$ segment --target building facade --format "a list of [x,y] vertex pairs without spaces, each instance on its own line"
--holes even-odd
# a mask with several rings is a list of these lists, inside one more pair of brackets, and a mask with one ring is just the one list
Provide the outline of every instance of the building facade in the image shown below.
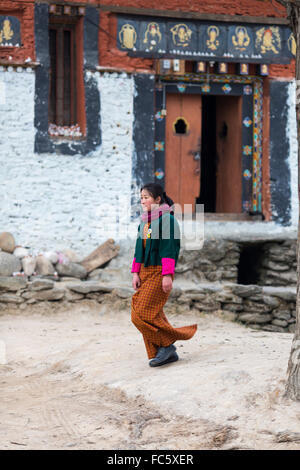
[[231,235],[235,233],[295,236],[298,219],[297,143],[295,105],[295,44],[283,8],[275,2],[252,0],[195,1],[119,0],[116,6],[112,0],[60,2],[1,1],[0,12],[0,150],[1,172],[1,228],[15,235],[18,244],[44,249],[71,246],[83,254],[111,236],[117,240],[135,237],[136,211],[140,185],[150,181],[160,182],[172,198],[183,207],[188,204],[193,214],[202,204],[207,233]]

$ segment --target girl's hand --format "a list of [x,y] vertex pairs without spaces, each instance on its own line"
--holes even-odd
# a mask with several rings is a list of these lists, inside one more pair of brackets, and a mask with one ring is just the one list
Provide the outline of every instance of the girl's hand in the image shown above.
[[165,293],[171,292],[173,283],[172,276],[170,275],[164,275],[162,281],[162,288]]
[[135,290],[136,290],[140,287],[141,283],[141,281],[138,273],[133,273],[132,285],[134,289]]

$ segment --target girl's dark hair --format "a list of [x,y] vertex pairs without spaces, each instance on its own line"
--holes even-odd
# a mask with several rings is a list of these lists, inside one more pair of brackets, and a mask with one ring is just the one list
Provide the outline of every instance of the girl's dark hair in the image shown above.
[[141,189],[141,191],[144,189],[148,191],[151,196],[155,199],[159,196],[161,197],[160,205],[164,203],[169,204],[167,205],[171,206],[175,203],[174,202],[171,198],[167,196],[166,192],[164,192],[163,188],[160,184],[156,183],[149,183],[144,185]]

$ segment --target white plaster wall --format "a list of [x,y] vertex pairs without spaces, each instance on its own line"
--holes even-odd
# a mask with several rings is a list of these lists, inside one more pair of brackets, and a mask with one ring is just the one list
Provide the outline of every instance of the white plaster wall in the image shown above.
[[110,236],[118,241],[119,236],[116,232],[116,221],[118,217],[125,225],[129,223],[127,215],[130,205],[130,195],[132,156],[132,135],[134,83],[132,78],[126,75],[90,73],[89,79],[96,81],[99,89],[101,105],[102,145],[90,155],[86,156],[77,155],[73,156],[50,154],[34,155],[34,93],[35,73],[8,71],[1,70],[0,75],[0,82],[5,89],[5,100],[0,100],[0,160],[1,182],[0,188],[1,208],[0,231],[9,231],[13,233],[17,243],[31,247],[34,252],[50,249],[72,248],[82,255],[86,255]]

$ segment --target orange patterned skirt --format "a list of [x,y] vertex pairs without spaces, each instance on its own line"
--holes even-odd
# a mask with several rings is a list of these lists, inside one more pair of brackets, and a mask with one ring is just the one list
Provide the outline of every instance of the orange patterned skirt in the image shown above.
[[[141,281],[141,285],[132,297],[131,308],[131,319],[133,323],[142,334],[149,360],[156,356],[158,347],[166,347],[178,340],[187,340],[194,336],[197,329],[197,324],[178,328],[174,328],[168,321],[163,311],[163,307],[169,297],[169,293],[165,293],[162,288],[162,266],[151,266],[145,267],[143,263],[139,274]],[[174,279],[174,274],[171,278]]]

